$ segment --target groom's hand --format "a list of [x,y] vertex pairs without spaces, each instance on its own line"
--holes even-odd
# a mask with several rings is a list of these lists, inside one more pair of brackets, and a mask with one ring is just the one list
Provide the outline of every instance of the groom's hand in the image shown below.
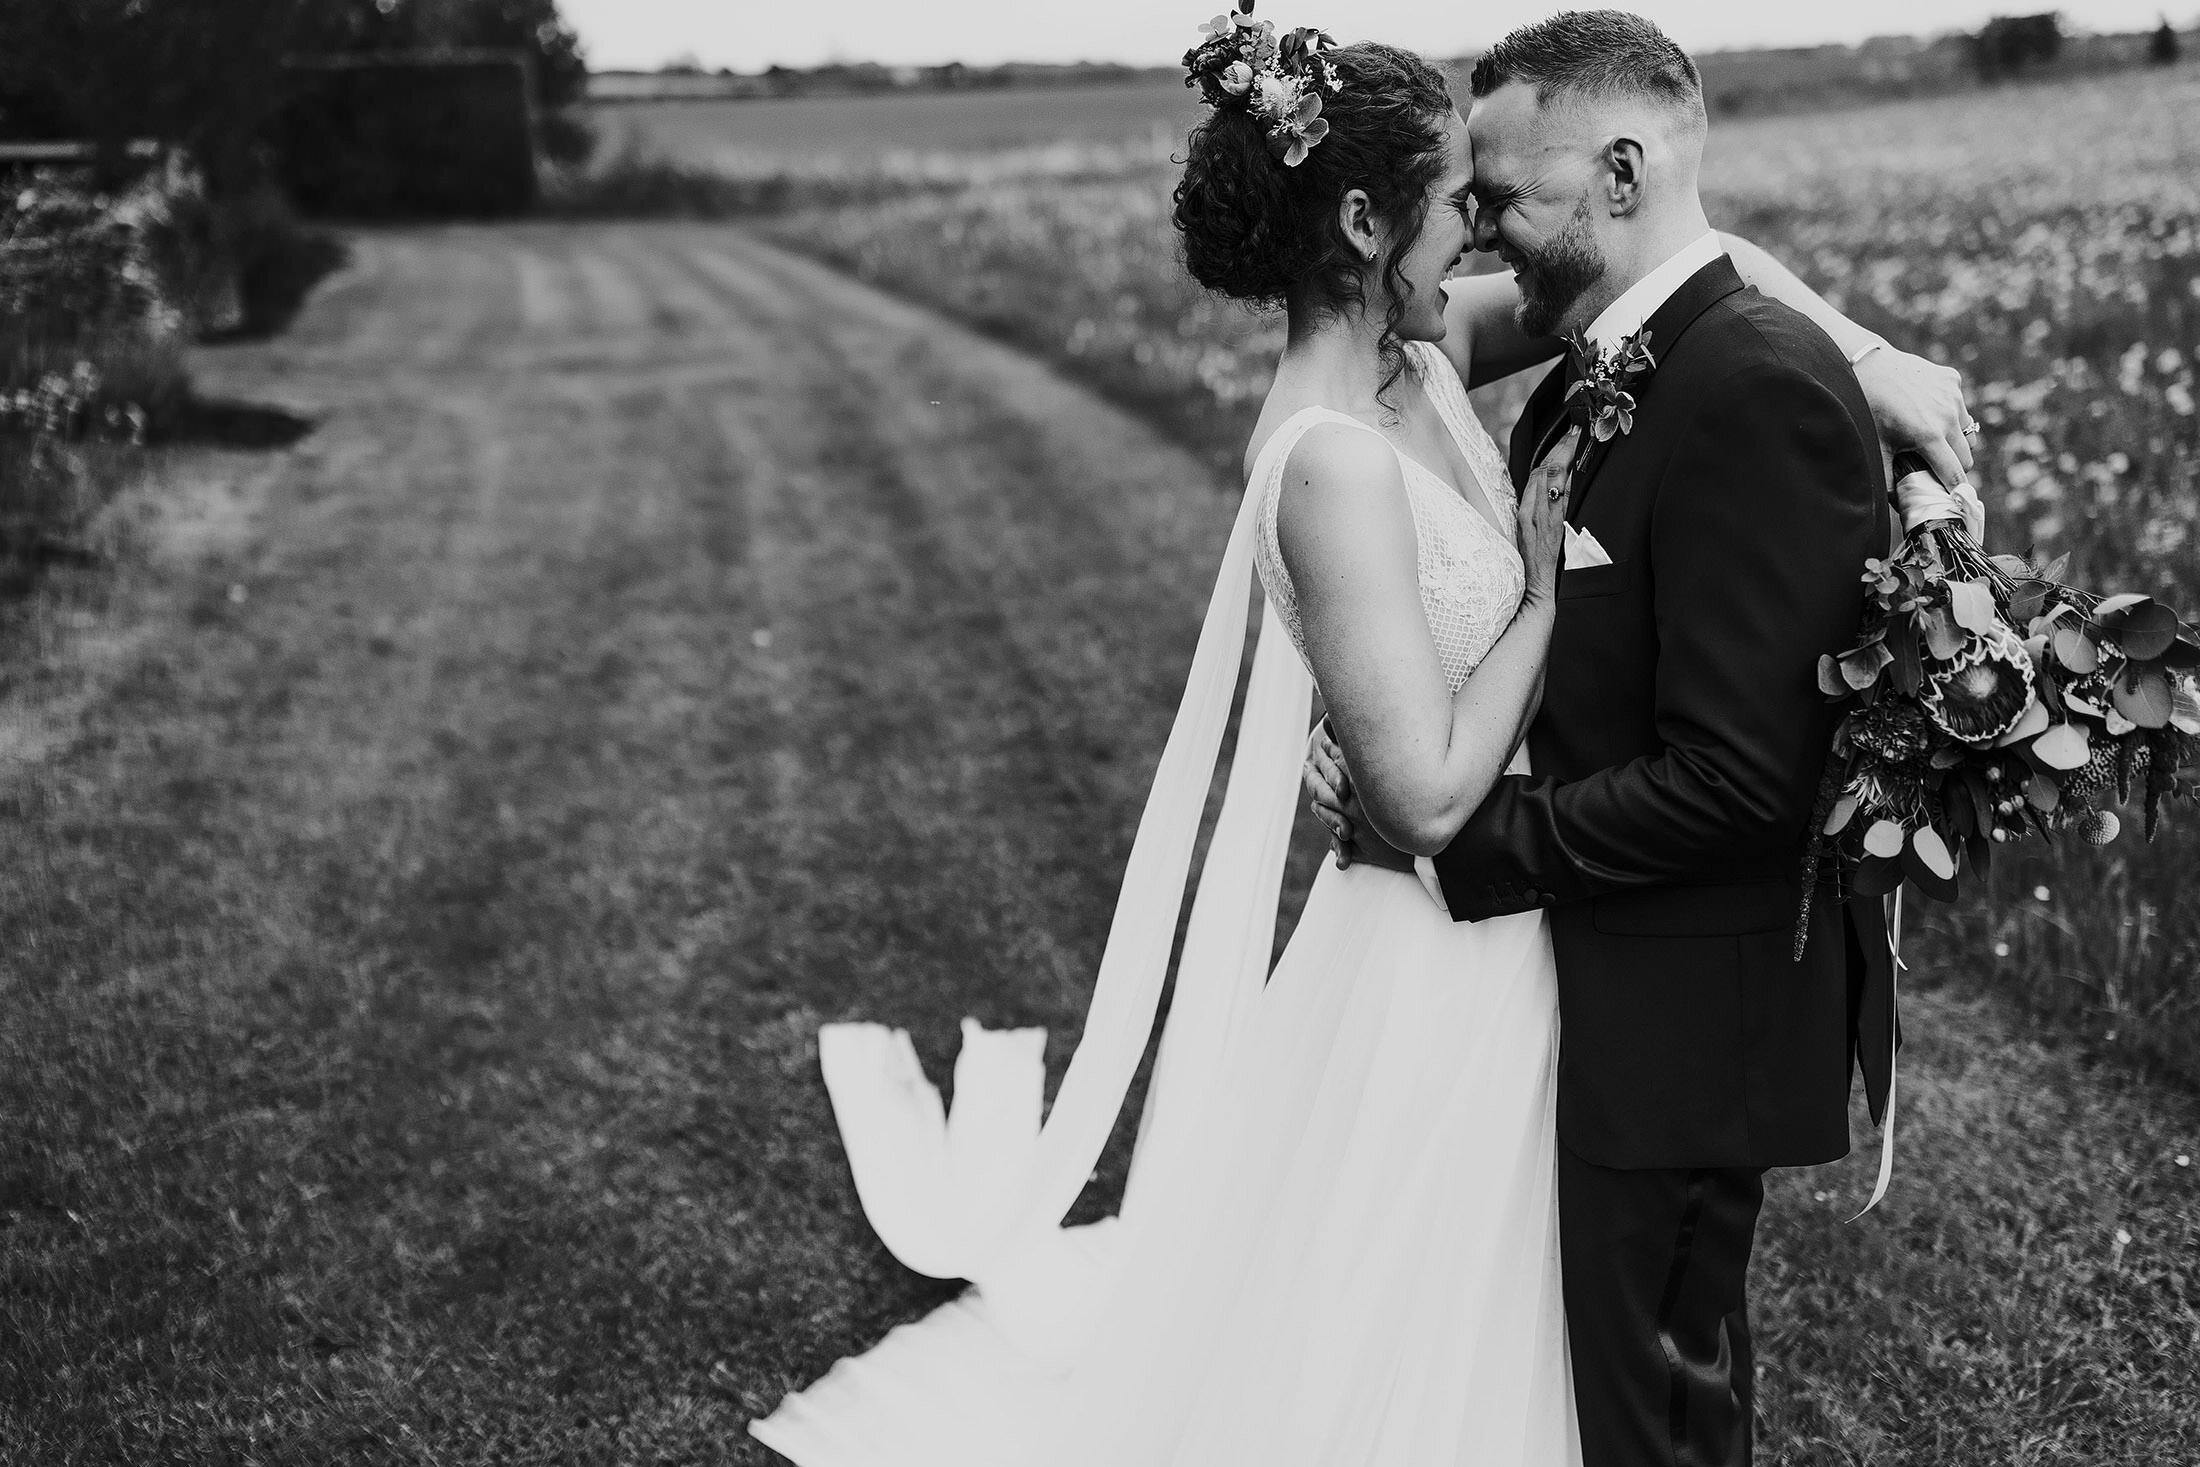
[[1964,483],[1972,463],[1972,446],[1964,431],[1973,425],[1959,372],[1887,345],[1865,355],[1855,366],[1856,376],[1870,405],[1885,449],[1890,453],[1912,448],[1924,457],[1943,484],[1951,490]]
[[1310,736],[1303,777],[1313,813],[1331,833],[1333,854],[1340,870],[1357,861],[1411,874],[1414,870],[1413,857],[1387,844],[1365,819],[1353,787],[1348,766],[1326,718],[1316,725]]

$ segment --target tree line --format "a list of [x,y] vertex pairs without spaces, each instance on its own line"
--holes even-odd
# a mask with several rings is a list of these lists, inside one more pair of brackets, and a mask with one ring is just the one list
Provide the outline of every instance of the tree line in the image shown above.
[[556,0],[194,0],[188,5],[127,0],[6,0],[0,7],[0,140],[81,139],[97,144],[104,160],[120,160],[131,140],[147,138],[189,149],[213,191],[226,194],[255,187],[268,174],[267,126],[286,99],[286,58],[479,48],[517,51],[526,56],[545,149],[558,157],[586,154],[586,127],[564,110],[584,99],[588,72],[577,37],[557,12]]

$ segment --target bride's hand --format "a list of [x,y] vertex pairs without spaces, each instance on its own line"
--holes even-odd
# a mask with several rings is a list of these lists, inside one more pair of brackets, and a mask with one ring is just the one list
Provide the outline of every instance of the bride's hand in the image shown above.
[[1356,864],[1370,864],[1410,873],[1414,868],[1413,858],[1384,842],[1364,817],[1343,752],[1326,717],[1311,732],[1302,776],[1315,817],[1330,831],[1332,853],[1339,869]]
[[1551,602],[1554,598],[1562,561],[1568,503],[1571,491],[1571,470],[1581,430],[1571,429],[1532,471],[1520,497],[1515,527],[1526,576],[1524,602]]
[[1966,400],[1960,372],[1890,346],[1882,346],[1861,357],[1854,369],[1887,449],[1891,452],[1912,448],[1926,459],[1943,485],[1953,489],[1964,482],[1973,460],[1973,445],[1965,430],[1975,428]]

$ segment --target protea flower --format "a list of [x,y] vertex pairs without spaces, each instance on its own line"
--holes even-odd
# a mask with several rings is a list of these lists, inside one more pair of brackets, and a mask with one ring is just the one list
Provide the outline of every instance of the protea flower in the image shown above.
[[2035,671],[2023,644],[2007,626],[1998,623],[1984,633],[1975,635],[1950,663],[1928,670],[1923,700],[1930,718],[1955,739],[1975,743],[1997,738],[2015,728],[2035,694]]

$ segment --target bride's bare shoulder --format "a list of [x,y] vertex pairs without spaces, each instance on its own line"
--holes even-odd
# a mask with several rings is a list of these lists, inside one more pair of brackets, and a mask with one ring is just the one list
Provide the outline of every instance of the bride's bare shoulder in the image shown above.
[[1278,547],[1295,578],[1315,572],[1333,556],[1395,549],[1402,531],[1404,544],[1412,545],[1413,527],[1402,467],[1395,449],[1374,429],[1333,419],[1310,426],[1287,452],[1277,490],[1276,523]]

